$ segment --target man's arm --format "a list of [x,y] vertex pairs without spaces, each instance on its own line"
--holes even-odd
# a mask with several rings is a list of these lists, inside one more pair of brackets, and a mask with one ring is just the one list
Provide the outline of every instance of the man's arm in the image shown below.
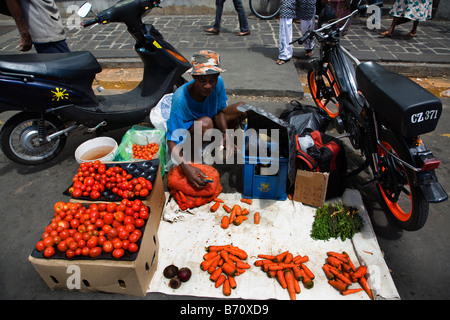
[[32,47],[32,39],[29,31],[29,27],[22,10],[22,6],[21,5],[20,0],[6,0],[7,6],[11,14],[14,19],[19,31],[21,40],[20,51],[29,51]]

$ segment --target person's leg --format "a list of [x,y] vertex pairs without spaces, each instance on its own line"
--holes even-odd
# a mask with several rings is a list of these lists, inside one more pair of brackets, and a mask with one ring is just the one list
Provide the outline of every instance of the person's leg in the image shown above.
[[46,43],[34,43],[34,46],[37,53],[65,53],[70,52],[70,50],[65,40],[62,40],[62,41]]
[[242,0],[233,0],[234,7],[236,11],[238,14],[239,23],[240,27],[240,32],[242,33],[246,33],[249,31],[249,27],[247,18],[244,7],[243,8]]
[[407,34],[411,37],[412,37],[416,36],[417,32],[417,28],[419,23],[419,21],[413,21],[413,26],[409,34]]
[[280,18],[279,21],[279,46],[278,44],[279,53],[278,57],[277,64],[282,64],[287,61],[288,61],[292,58],[293,50],[292,45],[288,44],[292,41],[292,18]]
[[[206,131],[213,128],[214,124],[212,119],[208,117],[202,117],[196,120],[195,120],[193,125],[189,128],[188,133],[189,131],[191,141],[190,146],[191,150],[190,155],[191,156],[189,160],[194,162],[198,162],[201,158],[203,143],[203,137]],[[187,158],[187,154],[183,154],[184,157]]]
[[381,34],[381,35],[387,37],[391,37],[396,27],[400,20],[400,18],[398,17],[393,17],[390,28],[386,31],[382,33]]
[[[311,30],[314,30],[315,20],[315,11],[311,19],[309,20],[301,20],[300,26],[301,28],[302,35],[307,34],[305,33]],[[312,39],[308,39],[304,44],[304,48],[306,52],[306,56],[308,57],[312,55],[313,54],[314,44],[314,38]]]
[[[213,119],[216,127],[220,127],[219,121],[224,120],[227,124],[227,128],[232,129],[237,128],[239,124],[243,122],[246,118],[247,116],[246,112],[241,112],[243,111],[238,110],[238,107],[245,104],[244,102],[239,102],[228,106],[220,113]],[[219,120],[221,116],[225,117],[223,119]]]
[[220,30],[221,26],[221,17],[222,17],[224,2],[227,0],[216,0],[216,11],[215,22],[213,26],[214,29],[219,30]]

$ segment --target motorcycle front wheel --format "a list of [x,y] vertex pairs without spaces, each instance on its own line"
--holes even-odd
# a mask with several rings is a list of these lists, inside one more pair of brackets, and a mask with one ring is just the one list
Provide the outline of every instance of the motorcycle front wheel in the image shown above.
[[316,105],[320,108],[327,112],[330,117],[334,118],[339,115],[339,104],[336,98],[334,91],[333,85],[334,85],[327,75],[323,74],[319,71],[314,64],[313,69],[309,70],[307,80],[311,95]]
[[408,168],[388,154],[387,150],[404,161],[410,164],[412,163],[411,155],[405,143],[399,140],[391,130],[381,130],[380,135],[380,141],[382,146],[378,146],[378,162],[381,175],[377,187],[381,200],[381,205],[386,213],[391,216],[397,225],[403,229],[409,231],[416,231],[423,227],[428,217],[429,209],[429,204],[425,199],[419,186],[414,186],[413,181],[417,181],[416,173],[412,170]]
[[[66,136],[62,135],[47,142],[45,137],[60,130],[64,129],[63,123],[57,118],[50,115],[46,115],[41,129],[40,124],[41,118],[40,114],[34,113],[23,112],[15,115],[5,122],[0,133],[0,142],[3,153],[11,160],[18,163],[26,165],[38,165],[49,161],[57,156],[62,150],[66,142]],[[42,135],[39,135],[39,130],[41,130]]]

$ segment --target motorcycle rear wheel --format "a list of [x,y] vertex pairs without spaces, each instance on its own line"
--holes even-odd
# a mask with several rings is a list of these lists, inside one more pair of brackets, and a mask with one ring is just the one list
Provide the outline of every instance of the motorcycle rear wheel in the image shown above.
[[[38,165],[49,161],[57,156],[62,150],[66,142],[66,136],[62,135],[48,142],[39,140],[39,128],[40,114],[34,113],[23,112],[15,115],[5,122],[0,133],[0,142],[3,153],[11,160],[18,163],[26,165]],[[64,125],[58,118],[50,115],[46,115],[44,125],[44,137],[63,129]]]
[[[382,147],[378,146],[379,165],[382,175],[377,187],[381,200],[381,205],[386,213],[391,216],[396,224],[403,229],[409,231],[416,231],[423,227],[428,217],[429,211],[429,204],[425,199],[419,186],[414,186],[412,181],[417,181],[416,173],[391,157],[387,155],[387,152]],[[412,162],[411,156],[406,144],[400,142],[391,130],[381,130],[380,135],[380,141],[383,146],[399,158],[411,164]]]
[[249,0],[249,6],[251,11],[254,15],[260,19],[265,20],[269,20],[274,18],[279,14],[280,10],[280,0]]

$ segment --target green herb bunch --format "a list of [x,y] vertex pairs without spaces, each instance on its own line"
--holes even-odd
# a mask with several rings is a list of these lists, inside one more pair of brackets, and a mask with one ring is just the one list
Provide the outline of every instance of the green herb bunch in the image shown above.
[[355,208],[343,205],[341,201],[334,204],[328,203],[321,208],[317,209],[316,214],[311,233],[311,237],[316,240],[327,240],[331,238],[336,238],[340,237],[342,241],[352,238],[354,234],[361,231],[363,226],[363,221]]

